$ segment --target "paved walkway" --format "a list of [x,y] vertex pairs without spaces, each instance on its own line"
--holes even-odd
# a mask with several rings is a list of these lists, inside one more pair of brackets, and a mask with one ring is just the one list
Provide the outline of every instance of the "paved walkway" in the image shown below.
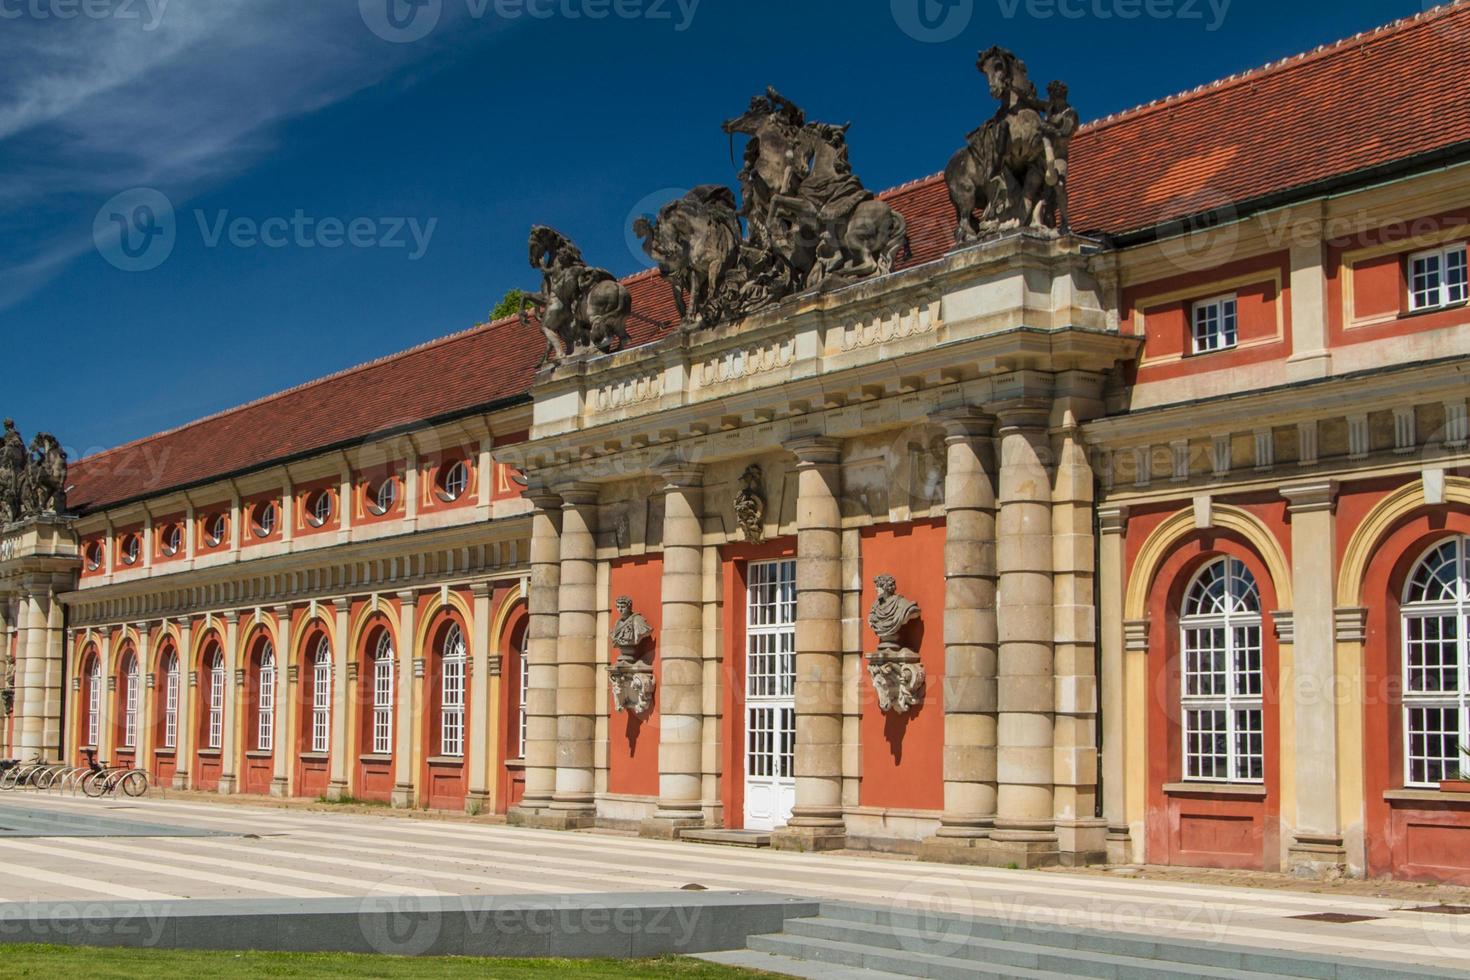
[[[655,841],[598,833],[565,834],[500,826],[215,804],[190,800],[99,801],[42,797],[0,799],[3,805],[230,835],[96,838],[0,838],[0,903],[62,901],[423,896],[521,896],[674,890],[694,885],[709,889],[774,892],[878,905],[895,904],[946,914],[973,914],[1010,921],[1259,946],[1263,949],[1350,955],[1470,972],[1470,916],[1416,913],[1391,900],[946,866],[841,855],[807,855]],[[1326,912],[1368,917],[1369,921],[1336,924],[1295,918]]]

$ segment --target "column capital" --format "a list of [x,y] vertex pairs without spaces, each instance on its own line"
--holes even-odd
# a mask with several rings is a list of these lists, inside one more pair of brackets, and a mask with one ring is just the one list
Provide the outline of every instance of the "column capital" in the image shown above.
[[1289,501],[1289,512],[1293,514],[1320,511],[1330,511],[1334,509],[1339,486],[1335,480],[1320,480],[1282,487],[1279,492]]
[[1052,403],[1049,399],[1029,398],[1021,398],[995,403],[987,407],[993,411],[1001,430],[1014,429],[1048,429],[1050,426]]
[[994,416],[976,407],[968,406],[960,406],[940,410],[931,414],[930,418],[933,423],[942,427],[948,439],[967,439],[988,437],[994,434],[997,420]]
[[833,465],[841,462],[842,440],[822,435],[805,435],[794,437],[786,441],[782,446],[789,452],[796,456],[801,465]]
[[350,611],[351,605],[351,597],[336,597],[332,601],[333,608],[337,612],[343,612]]
[[582,506],[596,504],[600,496],[600,488],[595,484],[576,481],[555,485],[554,491],[561,499],[563,508],[574,506]]
[[555,510],[560,508],[562,502],[560,496],[544,484],[537,482],[533,482],[528,484],[522,495],[540,510]]
[[1121,534],[1126,530],[1129,514],[1129,507],[1125,505],[1104,505],[1097,509],[1100,532],[1104,534]]
[[663,483],[662,491],[666,493],[675,490],[694,490],[703,488],[705,470],[702,466],[681,462],[669,462],[655,466],[654,473]]
[[477,599],[488,597],[493,594],[493,589],[494,583],[488,580],[481,581],[472,583],[470,587],[472,597]]
[[287,618],[291,615],[291,606],[288,604],[279,604],[271,607],[271,611],[278,619]]
[[237,625],[240,618],[240,611],[236,609],[230,609],[221,614],[221,618],[229,625]]
[[417,590],[405,589],[395,593],[395,596],[401,604],[407,604],[411,605],[416,603],[418,594]]

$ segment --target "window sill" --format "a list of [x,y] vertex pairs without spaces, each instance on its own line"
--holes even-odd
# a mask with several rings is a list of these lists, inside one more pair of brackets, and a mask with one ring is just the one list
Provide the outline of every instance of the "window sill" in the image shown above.
[[1265,785],[1250,784],[1181,782],[1164,785],[1163,792],[1169,796],[1206,796],[1243,799],[1263,799],[1268,795]]
[[256,750],[245,752],[246,759],[268,759],[273,758],[274,752],[270,750]]
[[171,747],[169,748],[161,748],[156,750],[155,755],[162,757],[171,757],[176,755],[177,750]]
[[330,760],[330,753],[320,752],[311,752],[309,753],[301,753],[299,759],[304,762],[325,762]]
[[427,763],[432,766],[457,767],[463,767],[466,763],[466,759],[462,757],[435,756],[427,759]]
[[1406,309],[1399,313],[1398,319],[1403,320],[1456,310],[1463,309],[1470,305],[1470,301],[1459,301],[1454,303],[1426,307],[1412,310]]
[[363,763],[391,763],[393,758],[391,754],[364,754],[359,757],[359,761]]
[[505,761],[505,766],[508,770],[515,771],[524,771],[527,767],[524,758],[510,759]]
[[1470,794],[1444,792],[1439,790],[1421,789],[1401,789],[1386,791],[1383,796],[1385,801],[1392,804],[1433,803],[1440,803],[1461,804],[1470,808]]
[[203,749],[198,752],[197,755],[202,758],[220,758],[222,754],[221,749]]

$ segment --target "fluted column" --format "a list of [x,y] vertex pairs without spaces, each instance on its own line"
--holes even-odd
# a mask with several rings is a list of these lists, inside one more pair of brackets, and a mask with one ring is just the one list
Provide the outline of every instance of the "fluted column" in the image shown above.
[[549,808],[555,791],[557,654],[559,622],[561,499],[541,488],[532,488],[527,495],[534,506],[529,554],[530,574],[527,634],[528,689],[525,693],[526,725],[526,744],[524,748],[525,788],[522,800],[509,814],[510,822],[521,823]]
[[467,735],[466,758],[468,785],[465,809],[470,814],[483,813],[490,802],[487,757],[490,748],[489,725],[489,694],[490,660],[489,646],[491,582],[476,582],[471,587],[473,603],[473,620],[469,638],[469,694],[467,714]]
[[[269,790],[270,796],[283,797],[289,795],[293,761],[299,750],[299,743],[290,719],[301,714],[295,709],[301,687],[300,670],[292,643],[290,606],[279,606],[274,609],[277,622],[275,660],[275,689],[273,733],[273,776]],[[297,678],[293,684],[292,676]]]
[[398,660],[395,669],[395,727],[394,764],[395,784],[391,797],[392,806],[399,808],[412,808],[415,802],[416,769],[415,764],[415,745],[418,739],[419,718],[415,709],[415,662],[417,642],[415,623],[417,607],[417,595],[410,589],[396,594],[399,605]]
[[841,441],[816,436],[795,439],[785,447],[797,456],[797,620],[795,632],[796,802],[789,826],[772,837],[773,847],[795,850],[839,849],[846,842],[842,802],[842,671],[841,612],[842,591],[841,516]]
[[193,668],[192,625],[187,619],[180,624],[177,660],[179,673],[178,680],[177,724],[175,746],[175,771],[171,788],[183,790],[190,787],[196,728],[193,707],[196,696],[197,674]]
[[225,693],[222,718],[221,773],[218,790],[222,794],[234,793],[238,784],[239,748],[239,700],[244,690],[240,672],[241,668],[238,648],[239,628],[239,613],[235,609],[224,614],[225,624],[225,635],[223,655],[225,674]]
[[1000,407],[1000,437],[997,618],[999,647],[997,690],[997,818],[992,837],[992,861],[1029,868],[1058,861],[1053,809],[1054,679],[1053,556],[1048,407],[1026,403],[1011,403]]
[[947,463],[945,489],[946,536],[945,545],[946,604],[944,613],[945,665],[943,700],[945,715],[944,762],[945,807],[939,832],[921,848],[926,858],[982,863],[996,813],[997,724],[996,705],[997,648],[996,597],[996,499],[993,437],[994,419],[971,408],[948,411],[935,419],[946,431]]
[[644,836],[674,837],[681,827],[702,825],[703,617],[703,472],[696,467],[664,470],[664,500],[661,635],[656,638],[659,664],[658,697],[661,723],[659,737],[660,794],[658,808],[653,819],[643,823]]
[[595,545],[598,493],[597,486],[577,483],[556,488],[563,502],[557,658],[557,738],[555,791],[549,814],[553,826],[566,829],[590,825],[595,814],[595,772],[594,743],[596,727],[597,646],[596,635],[598,612],[597,567]]
[[[332,679],[332,694],[330,720],[331,754],[329,780],[327,795],[329,799],[339,800],[348,795],[349,749],[348,729],[350,697],[348,680],[350,614],[351,602],[346,598],[334,599],[335,614]],[[344,515],[349,510],[344,505]]]

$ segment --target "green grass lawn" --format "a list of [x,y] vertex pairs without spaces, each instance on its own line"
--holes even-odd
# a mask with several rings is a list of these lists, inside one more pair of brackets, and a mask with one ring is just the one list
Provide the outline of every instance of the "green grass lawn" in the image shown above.
[[469,958],[405,958],[335,954],[248,953],[137,949],[110,949],[29,945],[0,945],[0,977],[79,977],[129,980],[149,976],[186,976],[200,978],[358,978],[473,978],[477,980],[538,980],[542,978],[571,977],[581,980],[738,980],[744,980],[771,975],[739,970],[677,956],[646,960],[508,960]]

